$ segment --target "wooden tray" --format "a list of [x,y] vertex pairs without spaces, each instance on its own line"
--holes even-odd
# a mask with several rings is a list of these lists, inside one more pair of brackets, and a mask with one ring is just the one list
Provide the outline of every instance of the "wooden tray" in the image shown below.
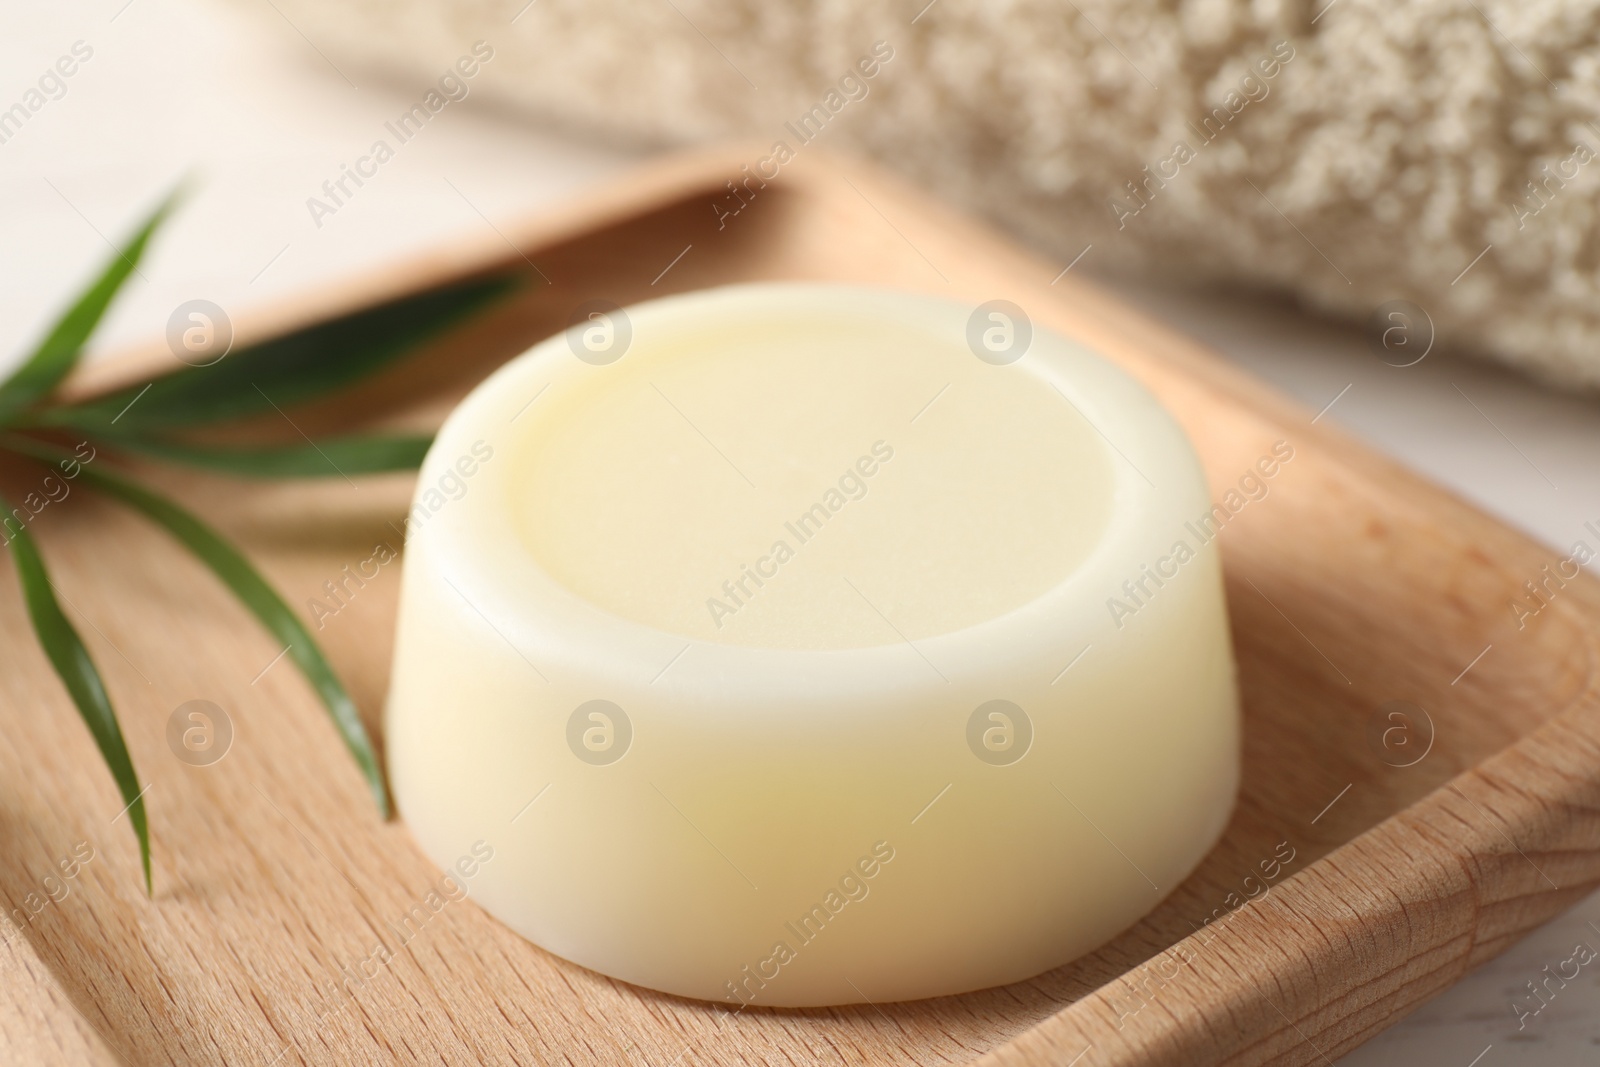
[[[396,822],[384,825],[311,692],[220,585],[155,529],[82,489],[37,520],[44,551],[117,700],[151,810],[156,897],[142,896],[135,849],[110,778],[26,626],[11,567],[0,569],[0,636],[10,651],[0,684],[0,889],[23,921],[0,951],[0,1060],[43,1063],[448,1064],[1073,1064],[1328,1063],[1586,894],[1600,878],[1600,728],[1593,668],[1600,594],[1588,577],[1566,583],[1521,630],[1511,605],[1556,557],[1364,448],[1095,288],[878,173],[806,155],[721,226],[712,205],[755,152],[733,149],[661,162],[563,211],[237,325],[245,338],[463,274],[519,267],[551,281],[358,394],[295,417],[312,436],[355,425],[428,426],[492,366],[560,328],[578,302],[600,296],[620,303],[737,280],[796,278],[865,282],[982,300],[1004,298],[1118,361],[1150,385],[1194,436],[1219,501],[1245,501],[1221,533],[1245,709],[1244,792],[1226,839],[1152,915],[1092,956],[1023,984],[944,1000],[809,1011],[747,1010],[738,1014],[625,986],[546,955],[466,902],[449,903],[374,976],[349,976],[439,877]],[[266,485],[154,472],[149,475],[220,524],[298,605],[381,542],[396,544],[409,477]],[[388,565],[319,633],[377,732],[388,671],[399,570]],[[165,740],[170,713],[194,697],[217,701],[234,723],[233,750],[209,768],[179,762]],[[1295,450],[1258,499],[1225,496],[1279,440]],[[171,359],[151,350],[79,378],[81,391],[154,373]],[[95,853],[36,915],[29,910],[79,841]],[[1392,700],[1415,704],[1408,721],[1387,719]]]

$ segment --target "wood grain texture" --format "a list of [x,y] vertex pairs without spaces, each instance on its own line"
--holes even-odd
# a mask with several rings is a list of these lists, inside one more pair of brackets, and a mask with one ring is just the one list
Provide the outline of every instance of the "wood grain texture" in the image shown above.
[[[738,280],[817,279],[886,285],[978,302],[1001,297],[1119,362],[1155,390],[1194,438],[1219,502],[1280,441],[1295,452],[1220,533],[1244,705],[1244,785],[1233,824],[1199,870],[1144,920],[1086,959],[1010,987],[932,1001],[820,1010],[725,1010],[629,987],[548,956],[464,901],[447,904],[402,945],[391,928],[439,879],[398,823],[382,824],[318,703],[271,642],[208,574],[151,526],[80,488],[39,515],[36,531],[71,614],[108,677],[151,808],[156,897],[141,895],[135,847],[108,774],[29,633],[10,568],[0,575],[0,638],[11,651],[0,685],[0,893],[14,912],[81,841],[94,849],[62,896],[16,927],[0,959],[4,1061],[151,1064],[880,1064],[1321,1064],[1368,1038],[1600,882],[1600,702],[1594,668],[1600,593],[1587,577],[1565,583],[1521,630],[1509,605],[1555,556],[1359,445],[1100,291],[878,173],[805,155],[721,226],[711,203],[760,151],[735,148],[661,163],[543,220],[237,322],[242,338],[463,274],[533,266],[550,281],[357,393],[293,414],[311,436],[359,426],[431,426],[492,367],[560,328],[578,302],[599,296],[621,303]],[[402,475],[266,486],[139,468],[234,536],[297,606],[383,542],[395,547],[411,481]],[[319,636],[378,734],[400,574],[391,563],[324,621]],[[233,748],[213,766],[187,766],[167,748],[167,719],[181,702],[215,700],[234,725]],[[171,358],[148,350],[76,380],[80,393],[162,372]],[[1373,738],[1381,706],[1399,699],[1426,710],[1400,755]],[[0,472],[9,491],[35,485],[41,473],[23,465]]]

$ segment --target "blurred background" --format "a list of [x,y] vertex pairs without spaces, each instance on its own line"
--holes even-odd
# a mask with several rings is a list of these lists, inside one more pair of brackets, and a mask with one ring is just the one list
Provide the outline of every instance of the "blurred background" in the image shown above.
[[[204,298],[232,311],[289,302],[328,283],[545,211],[670,147],[731,136],[798,143],[785,125],[837,94],[817,146],[876,158],[1105,284],[1408,465],[1444,484],[1564,555],[1600,509],[1595,210],[1600,8],[1593,4],[1369,3],[1364,0],[1006,3],[935,0],[858,11],[826,3],[758,6],[541,0],[445,4],[423,0],[66,0],[49,6],[4,0],[0,63],[0,227],[6,235],[0,303],[0,364],[9,367],[150,206],[183,178],[192,191],[93,342],[94,358],[158,341],[178,304]],[[1600,1044],[1600,977],[1582,978],[1520,1032],[1508,1001],[1579,941],[1600,947],[1600,898],[1591,899],[1342,1062],[1560,1065],[1593,1062]],[[351,196],[325,190],[382,138],[398,147]],[[446,103],[402,145],[385,127],[436,90]],[[1402,301],[1410,349],[1382,343]],[[867,54],[881,61],[872,79],[843,80]],[[469,55],[476,72],[441,80]]]

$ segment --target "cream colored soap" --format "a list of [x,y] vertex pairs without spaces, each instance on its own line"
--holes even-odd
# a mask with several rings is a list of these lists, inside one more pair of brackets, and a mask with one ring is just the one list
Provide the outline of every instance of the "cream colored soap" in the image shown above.
[[1222,833],[1238,778],[1238,715],[1217,549],[1195,530],[1211,508],[1193,448],[1151,396],[1111,364],[1027,322],[1019,309],[844,287],[763,285],[724,288],[635,306],[581,308],[572,328],[502,367],[452,413],[425,462],[410,522],[387,732],[394,795],[419,844],[442,866],[492,847],[470,884],[477,901],[515,930],[568,960],[653,989],[732,1004],[811,1005],[933,997],[1023,979],[1075,958],[1130,925],[1179,883]]

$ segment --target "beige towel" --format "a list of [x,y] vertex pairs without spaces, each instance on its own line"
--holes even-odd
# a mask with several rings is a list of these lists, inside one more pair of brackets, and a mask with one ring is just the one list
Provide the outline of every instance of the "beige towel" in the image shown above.
[[1600,4],[1587,0],[938,0],[888,4],[842,0],[587,0],[274,0],[294,25],[331,56],[436,83],[480,40],[493,54],[464,86],[580,132],[659,144],[749,135],[805,152],[804,140],[873,156],[1036,242],[1091,271],[1158,271],[1196,282],[1228,282],[1287,289],[1320,308],[1367,321],[1387,301],[1409,300],[1427,312],[1442,344],[1482,352],[1564,386],[1600,386],[1600,256],[1594,219],[1600,175]]

